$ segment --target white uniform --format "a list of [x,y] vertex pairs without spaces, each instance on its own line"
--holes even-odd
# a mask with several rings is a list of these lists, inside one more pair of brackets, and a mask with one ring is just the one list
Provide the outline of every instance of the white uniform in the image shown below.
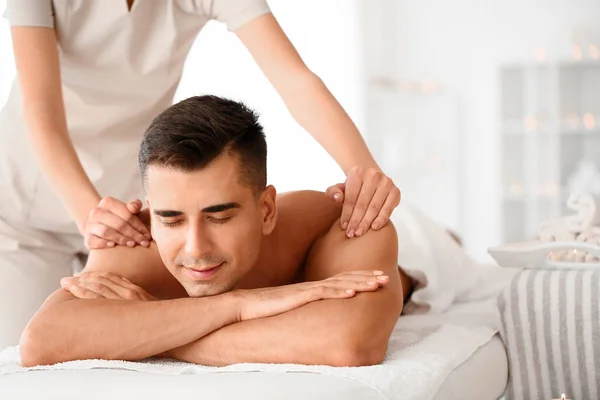
[[[137,164],[137,153],[142,134],[152,119],[171,104],[181,76],[185,59],[197,34],[210,19],[220,20],[232,31],[249,21],[270,11],[265,0],[135,0],[132,9],[128,9],[127,0],[8,0],[6,15],[11,25],[54,27],[58,35],[64,99],[69,133],[86,172],[102,196],[108,195],[125,200],[144,197]],[[0,349],[17,343],[22,329],[46,297],[59,286],[60,277],[70,275],[78,253],[85,252],[82,239],[68,213],[43,177],[28,141],[22,116],[21,95],[19,87],[15,81],[6,106],[0,114]]]

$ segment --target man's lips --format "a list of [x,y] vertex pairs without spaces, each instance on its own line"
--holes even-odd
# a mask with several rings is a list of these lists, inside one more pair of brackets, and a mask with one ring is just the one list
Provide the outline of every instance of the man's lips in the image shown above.
[[213,267],[207,268],[201,269],[203,270],[188,267],[184,267],[184,274],[190,278],[194,280],[204,280],[212,278],[220,269],[223,263]]

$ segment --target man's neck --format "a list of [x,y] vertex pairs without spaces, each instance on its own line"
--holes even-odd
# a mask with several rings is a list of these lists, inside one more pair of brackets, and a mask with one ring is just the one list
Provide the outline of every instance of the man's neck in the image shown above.
[[285,248],[282,243],[278,243],[279,236],[277,228],[269,235],[263,236],[261,243],[261,249],[256,263],[234,288],[239,289],[248,289],[277,286],[291,283],[281,274],[290,268],[286,266],[282,256],[279,252]]

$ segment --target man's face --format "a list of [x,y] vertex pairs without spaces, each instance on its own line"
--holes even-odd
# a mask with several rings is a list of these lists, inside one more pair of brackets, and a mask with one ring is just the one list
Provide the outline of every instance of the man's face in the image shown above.
[[270,233],[275,225],[275,189],[269,186],[257,199],[250,187],[241,183],[237,157],[226,154],[216,159],[203,169],[191,172],[182,172],[167,168],[149,166],[147,170],[147,199],[152,217],[152,234],[157,244],[162,260],[171,273],[182,285],[191,297],[209,296],[229,291],[250,271],[257,261],[260,251],[262,235]]

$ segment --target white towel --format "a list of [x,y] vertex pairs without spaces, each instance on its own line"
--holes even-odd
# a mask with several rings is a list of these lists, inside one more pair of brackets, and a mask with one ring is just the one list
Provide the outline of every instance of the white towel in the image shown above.
[[476,349],[488,342],[494,336],[495,330],[484,325],[468,326],[446,323],[431,324],[427,316],[409,316],[399,319],[390,341],[386,358],[383,364],[369,367],[351,367],[339,368],[327,366],[312,366],[292,364],[238,364],[225,367],[210,367],[171,360],[151,359],[140,362],[97,360],[86,360],[69,362],[48,366],[43,366],[25,369],[20,366],[18,347],[11,347],[0,353],[0,376],[30,370],[59,369],[63,370],[105,368],[121,369],[163,374],[199,374],[237,371],[302,372],[311,372],[356,380],[374,389],[386,399],[421,400],[432,399],[449,374],[458,366],[472,355]]
[[600,194],[587,193],[581,192],[572,192],[567,200],[567,206],[572,210],[576,212],[576,214],[566,217],[566,224],[570,231],[577,232],[581,232],[586,230],[595,225],[600,225]]

